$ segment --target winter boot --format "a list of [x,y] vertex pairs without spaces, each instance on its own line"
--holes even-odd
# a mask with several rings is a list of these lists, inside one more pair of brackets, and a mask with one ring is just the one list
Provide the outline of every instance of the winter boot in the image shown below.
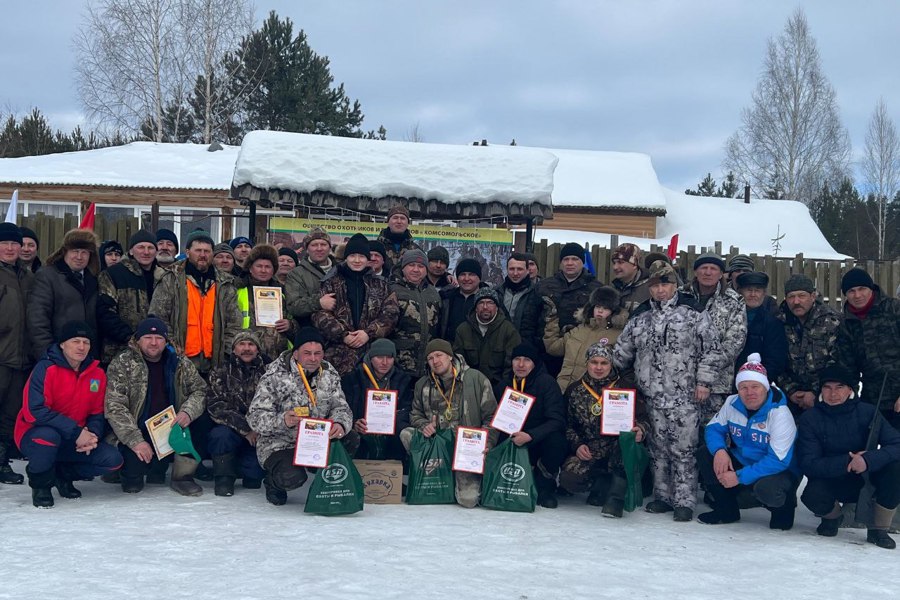
[[215,495],[229,497],[234,495],[234,487],[237,474],[236,469],[236,455],[232,453],[213,455],[214,488]]
[[54,472],[52,469],[42,473],[34,473],[26,466],[26,472],[28,475],[28,481],[29,485],[32,489],[32,497],[33,505],[38,508],[50,508],[54,506],[54,500],[52,494],[51,487],[54,481]]
[[138,493],[142,491],[144,487],[144,476],[128,477],[124,475],[120,475],[120,481],[123,493]]
[[733,508],[716,508],[711,511],[699,514],[697,519],[700,523],[713,525],[734,523],[740,520],[740,511],[735,507]]
[[[24,483],[24,476],[13,471],[9,463],[8,453],[9,451],[10,442],[6,441],[2,441],[0,444],[0,483],[19,485]],[[51,498],[51,507],[52,505],[52,496]]]
[[75,487],[72,482],[80,477],[72,466],[66,465],[62,465],[56,464],[56,474],[55,485],[60,496],[67,499],[77,499],[82,497],[82,492]]
[[275,486],[275,484],[271,481],[271,477],[267,474],[264,480],[266,500],[273,505],[280,506],[286,504],[287,500],[287,493],[286,491]]
[[557,484],[557,475],[549,472],[539,460],[534,469],[534,474],[535,482],[538,494],[537,497],[537,503],[544,508],[554,509],[558,507],[558,501],[556,496]]
[[603,516],[613,518],[621,518],[623,515],[625,494],[627,489],[627,480],[623,477],[615,474],[612,479],[606,500],[601,511]]
[[262,479],[244,477],[242,480],[242,487],[245,489],[259,489],[262,485]]
[[839,515],[834,518],[823,517],[816,531],[818,535],[828,537],[835,537],[837,534],[843,519],[843,515]]
[[101,479],[104,483],[115,484],[121,483],[121,469],[117,469],[106,473],[101,476]]
[[655,499],[648,503],[645,508],[646,512],[657,514],[661,514],[673,511],[673,506],[663,500]]
[[197,467],[194,476],[197,480],[204,481],[214,481],[214,470],[209,468],[201,462]]
[[683,507],[675,507],[674,509],[673,520],[676,522],[688,522],[692,520],[693,516],[693,511],[691,508]]
[[888,509],[880,505],[876,502],[874,505],[873,524],[868,528],[867,535],[867,542],[872,543],[882,548],[889,549],[896,549],[896,542],[888,535],[888,530],[893,520],[895,509]]
[[203,491],[202,487],[195,482],[193,477],[199,463],[191,457],[176,454],[173,463],[173,468],[170,486],[174,491],[184,496],[201,496]]
[[164,485],[166,480],[166,474],[168,470],[168,462],[154,462],[146,474],[146,483],[152,485]]
[[590,505],[599,507],[603,505],[607,497],[611,483],[612,477],[607,474],[602,474],[593,480],[586,502]]
[[792,498],[788,498],[784,506],[777,508],[768,508],[771,514],[769,524],[769,529],[787,531],[793,528],[796,505],[796,497]]

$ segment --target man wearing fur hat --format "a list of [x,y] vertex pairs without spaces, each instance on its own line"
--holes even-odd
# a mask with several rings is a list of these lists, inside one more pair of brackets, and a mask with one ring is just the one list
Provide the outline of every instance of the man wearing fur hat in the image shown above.
[[157,250],[154,235],[145,230],[140,230],[132,236],[129,242],[129,256],[110,268],[101,272],[98,279],[99,293],[97,308],[97,318],[100,334],[103,340],[102,364],[109,365],[113,358],[126,347],[137,326],[149,313],[149,307],[155,287],[165,271],[157,266],[156,259]]
[[[405,455],[399,436],[401,431],[410,426],[410,412],[413,395],[413,387],[416,380],[412,374],[401,368],[397,361],[398,354],[395,344],[390,340],[382,338],[374,341],[360,363],[349,373],[342,378],[341,384],[347,401],[353,414],[353,430],[362,437],[356,458],[379,460],[390,459],[402,460]],[[392,390],[398,392],[395,424],[395,432],[394,436],[376,435],[367,435],[366,410],[367,395],[370,390]],[[414,250],[403,254],[406,258]]]
[[[438,430],[450,428],[454,430],[459,426],[485,428],[489,429],[488,449],[497,443],[498,432],[489,427],[497,407],[497,403],[489,380],[480,372],[468,366],[463,358],[455,354],[449,342],[442,339],[434,339],[427,345],[426,354],[429,370],[416,384],[410,416],[410,427],[401,431],[400,439],[408,453],[416,428],[426,437],[432,437]],[[470,508],[476,507],[480,499],[481,475],[461,472],[455,472],[456,501],[463,507]]]
[[[66,233],[61,247],[48,257],[46,265],[37,273],[27,309],[27,326],[35,359],[41,358],[49,346],[58,340],[63,325],[72,321],[86,322],[95,336],[97,329],[97,309],[99,260],[97,239],[93,231],[86,229],[74,229]],[[92,353],[96,354],[99,349],[98,339],[91,339]]]
[[331,246],[329,233],[317,227],[311,229],[303,241],[303,253],[299,265],[288,274],[285,283],[285,294],[289,311],[301,327],[311,325],[311,317],[317,310],[332,310],[336,303],[334,294],[322,295],[320,291],[321,281],[332,268],[334,264],[331,258]]
[[896,427],[900,427],[900,300],[886,295],[865,270],[857,267],[848,271],[842,278],[841,289],[846,299],[843,306],[843,323],[838,332],[835,359],[841,366],[860,377],[862,385],[862,401],[878,404],[882,383],[886,375],[882,408],[890,423]]
[[0,483],[21,484],[24,480],[22,475],[14,472],[9,465],[8,450],[13,444],[13,429],[16,415],[22,404],[22,392],[34,361],[30,349],[30,342],[26,326],[26,311],[35,275],[19,259],[23,238],[18,227],[11,223],[0,223],[0,328],[3,332],[3,342],[0,346]]
[[747,316],[743,300],[739,294],[725,283],[723,279],[725,264],[721,257],[713,253],[705,253],[696,259],[693,265],[694,279],[682,288],[683,292],[694,296],[700,309],[708,314],[719,335],[719,346],[723,362],[719,364],[717,375],[708,398],[702,405],[701,421],[705,422],[716,413],[732,390],[736,359],[745,345],[747,334]]
[[440,333],[441,299],[435,287],[428,284],[426,277],[426,255],[420,250],[413,249],[405,252],[398,267],[394,271],[391,282],[391,291],[396,295],[400,317],[390,337],[397,346],[397,363],[400,368],[411,373],[417,378],[422,376],[426,370],[425,349],[428,343]]
[[482,266],[477,260],[469,258],[458,261],[455,271],[458,286],[446,288],[440,293],[442,305],[441,326],[442,330],[441,337],[452,343],[459,325],[466,321],[468,314],[474,306],[474,295],[479,289],[490,287],[482,279]]
[[699,439],[702,409],[707,401],[723,360],[719,342],[719,335],[708,313],[698,308],[692,296],[678,291],[675,269],[665,261],[656,261],[651,266],[649,285],[651,298],[639,306],[618,338],[614,351],[615,366],[622,370],[633,366],[639,389],[646,397],[651,426],[649,450],[652,458],[655,499],[647,505],[646,511],[656,513],[674,512],[675,521],[691,521],[696,500],[697,474],[695,453]]
[[642,266],[642,252],[636,244],[624,243],[618,246],[612,256],[612,269],[614,276],[612,284],[619,294],[621,305],[627,309],[629,315],[643,302],[649,298],[649,290],[647,284],[648,277]]
[[411,249],[422,249],[419,245],[415,243],[409,230],[410,220],[410,211],[402,205],[395,205],[387,213],[387,226],[380,233],[377,240],[385,245],[388,261],[393,265],[399,265],[401,256],[404,252]]
[[507,260],[507,274],[504,282],[495,288],[499,298],[503,304],[504,309],[515,328],[519,331],[523,341],[527,342],[536,348],[541,348],[541,339],[542,333],[539,329],[543,303],[537,292],[537,284],[528,276],[527,257],[524,253],[513,252]]
[[775,380],[788,397],[792,412],[797,416],[814,405],[817,392],[819,388],[818,373],[831,362],[841,321],[840,315],[832,308],[822,302],[811,279],[804,274],[794,274],[784,284],[784,298],[778,317],[782,321],[788,344],[788,362],[786,370]]
[[226,364],[221,365],[210,372],[206,402],[208,415],[215,424],[209,434],[209,452],[212,457],[215,482],[215,496],[233,496],[235,479],[241,475],[243,488],[260,489],[265,474],[256,455],[257,434],[247,422],[247,415],[260,379],[264,375],[269,361],[260,354],[260,343],[256,333],[243,329],[235,335],[232,352]]
[[[191,360],[177,354],[168,346],[169,338],[166,324],[159,318],[149,317],[139,322],[129,346],[112,360],[107,373],[108,380],[105,402],[105,414],[112,430],[107,441],[117,444],[125,462],[121,472],[121,486],[124,493],[138,493],[143,489],[145,476],[165,470],[151,444],[145,421],[172,405],[176,413],[175,423],[186,429],[204,414],[207,386]],[[193,480],[198,464],[192,457],[175,454],[170,486],[174,491],[184,496],[200,496],[203,489]]]
[[729,396],[722,407],[705,428],[705,443],[698,452],[698,463],[705,488],[713,498],[713,510],[698,516],[698,521],[708,524],[726,524],[740,520],[738,493],[742,487],[750,488],[752,494],[771,512],[769,529],[789,530],[793,526],[796,503],[796,491],[800,478],[794,455],[794,446],[797,430],[784,393],[776,387],[770,386],[770,380],[759,354],[753,353],[739,370],[735,380],[738,394]]
[[256,392],[247,415],[247,421],[251,429],[258,433],[256,447],[257,456],[266,473],[264,481],[267,501],[275,505],[284,505],[287,500],[287,491],[299,488],[308,479],[305,467],[293,465],[297,436],[297,426],[303,417],[332,420],[331,437],[335,440],[341,440],[351,457],[359,445],[359,436],[352,428],[353,416],[344,396],[339,373],[324,357],[324,338],[314,327],[304,327],[299,330],[294,340],[294,349],[285,351],[269,367],[258,383]]
[[187,259],[177,264],[162,276],[152,298],[149,313],[157,316],[166,323],[171,341],[180,355],[187,356],[204,376],[213,368],[223,363],[232,346],[234,335],[241,329],[242,317],[237,303],[235,282],[231,275],[217,270],[212,264],[213,241],[207,232],[195,229],[187,238]]
[[470,367],[479,371],[489,379],[492,385],[496,385],[501,379],[503,372],[511,364],[512,350],[522,342],[520,334],[500,309],[500,301],[495,291],[489,288],[485,288],[476,292],[474,305],[466,321],[458,327],[453,344],[454,352],[462,356]]
[[281,287],[275,276],[278,265],[278,253],[274,247],[266,244],[262,244],[253,248],[244,262],[245,274],[236,281],[237,289],[237,302],[242,314],[242,329],[248,329],[254,332],[258,338],[259,350],[262,354],[270,359],[279,355],[287,349],[296,327],[294,320],[290,318],[284,294],[282,294],[282,318],[276,322],[274,327],[258,325],[256,321],[255,298],[254,287]]

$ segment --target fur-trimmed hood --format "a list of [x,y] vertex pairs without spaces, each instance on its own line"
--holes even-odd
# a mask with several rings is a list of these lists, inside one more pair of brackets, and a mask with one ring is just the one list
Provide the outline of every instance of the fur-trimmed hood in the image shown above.
[[599,305],[609,307],[612,311],[611,322],[621,311],[620,296],[617,290],[611,286],[603,286],[594,290],[583,307],[577,310],[574,315],[576,322],[580,324],[589,325],[593,317],[594,308]]
[[99,241],[96,235],[92,230],[79,228],[68,231],[65,235],[62,246],[50,255],[47,259],[46,265],[51,266],[63,260],[67,251],[73,249],[85,249],[90,251],[90,256],[87,268],[90,272],[96,276],[100,269],[100,264],[98,250]]

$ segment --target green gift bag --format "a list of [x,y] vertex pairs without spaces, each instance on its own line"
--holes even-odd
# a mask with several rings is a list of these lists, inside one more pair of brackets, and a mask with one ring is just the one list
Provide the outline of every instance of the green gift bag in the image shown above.
[[490,509],[520,512],[534,512],[536,503],[536,493],[532,468],[530,464],[529,454],[526,446],[516,446],[510,437],[487,453],[482,487],[482,506]]
[[627,486],[624,504],[624,509],[629,512],[642,505],[643,501],[642,476],[649,463],[649,455],[643,444],[636,441],[636,434],[632,431],[624,431],[619,434],[619,444],[627,481]]
[[356,513],[363,510],[364,504],[364,486],[361,476],[344,448],[342,443],[333,441],[330,445],[330,453],[328,466],[317,471],[308,493],[304,512],[322,515],[339,515]]
[[410,467],[406,500],[408,504],[448,504],[455,503],[455,482],[452,470],[453,432],[450,428],[440,430],[428,439],[416,430],[410,444]]

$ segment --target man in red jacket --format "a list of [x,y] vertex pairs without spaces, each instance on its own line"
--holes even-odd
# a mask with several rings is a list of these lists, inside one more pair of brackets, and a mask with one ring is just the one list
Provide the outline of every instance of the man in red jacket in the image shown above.
[[55,485],[60,495],[66,498],[79,498],[82,493],[71,484],[73,480],[91,478],[120,468],[124,461],[117,449],[101,440],[105,424],[103,412],[107,377],[99,366],[99,361],[89,359],[91,340],[94,334],[86,323],[74,321],[62,326],[59,343],[50,346],[44,358],[37,363],[25,387],[22,408],[17,416],[14,435],[16,444],[30,461],[26,469],[35,507],[48,508],[54,505],[51,486]]

